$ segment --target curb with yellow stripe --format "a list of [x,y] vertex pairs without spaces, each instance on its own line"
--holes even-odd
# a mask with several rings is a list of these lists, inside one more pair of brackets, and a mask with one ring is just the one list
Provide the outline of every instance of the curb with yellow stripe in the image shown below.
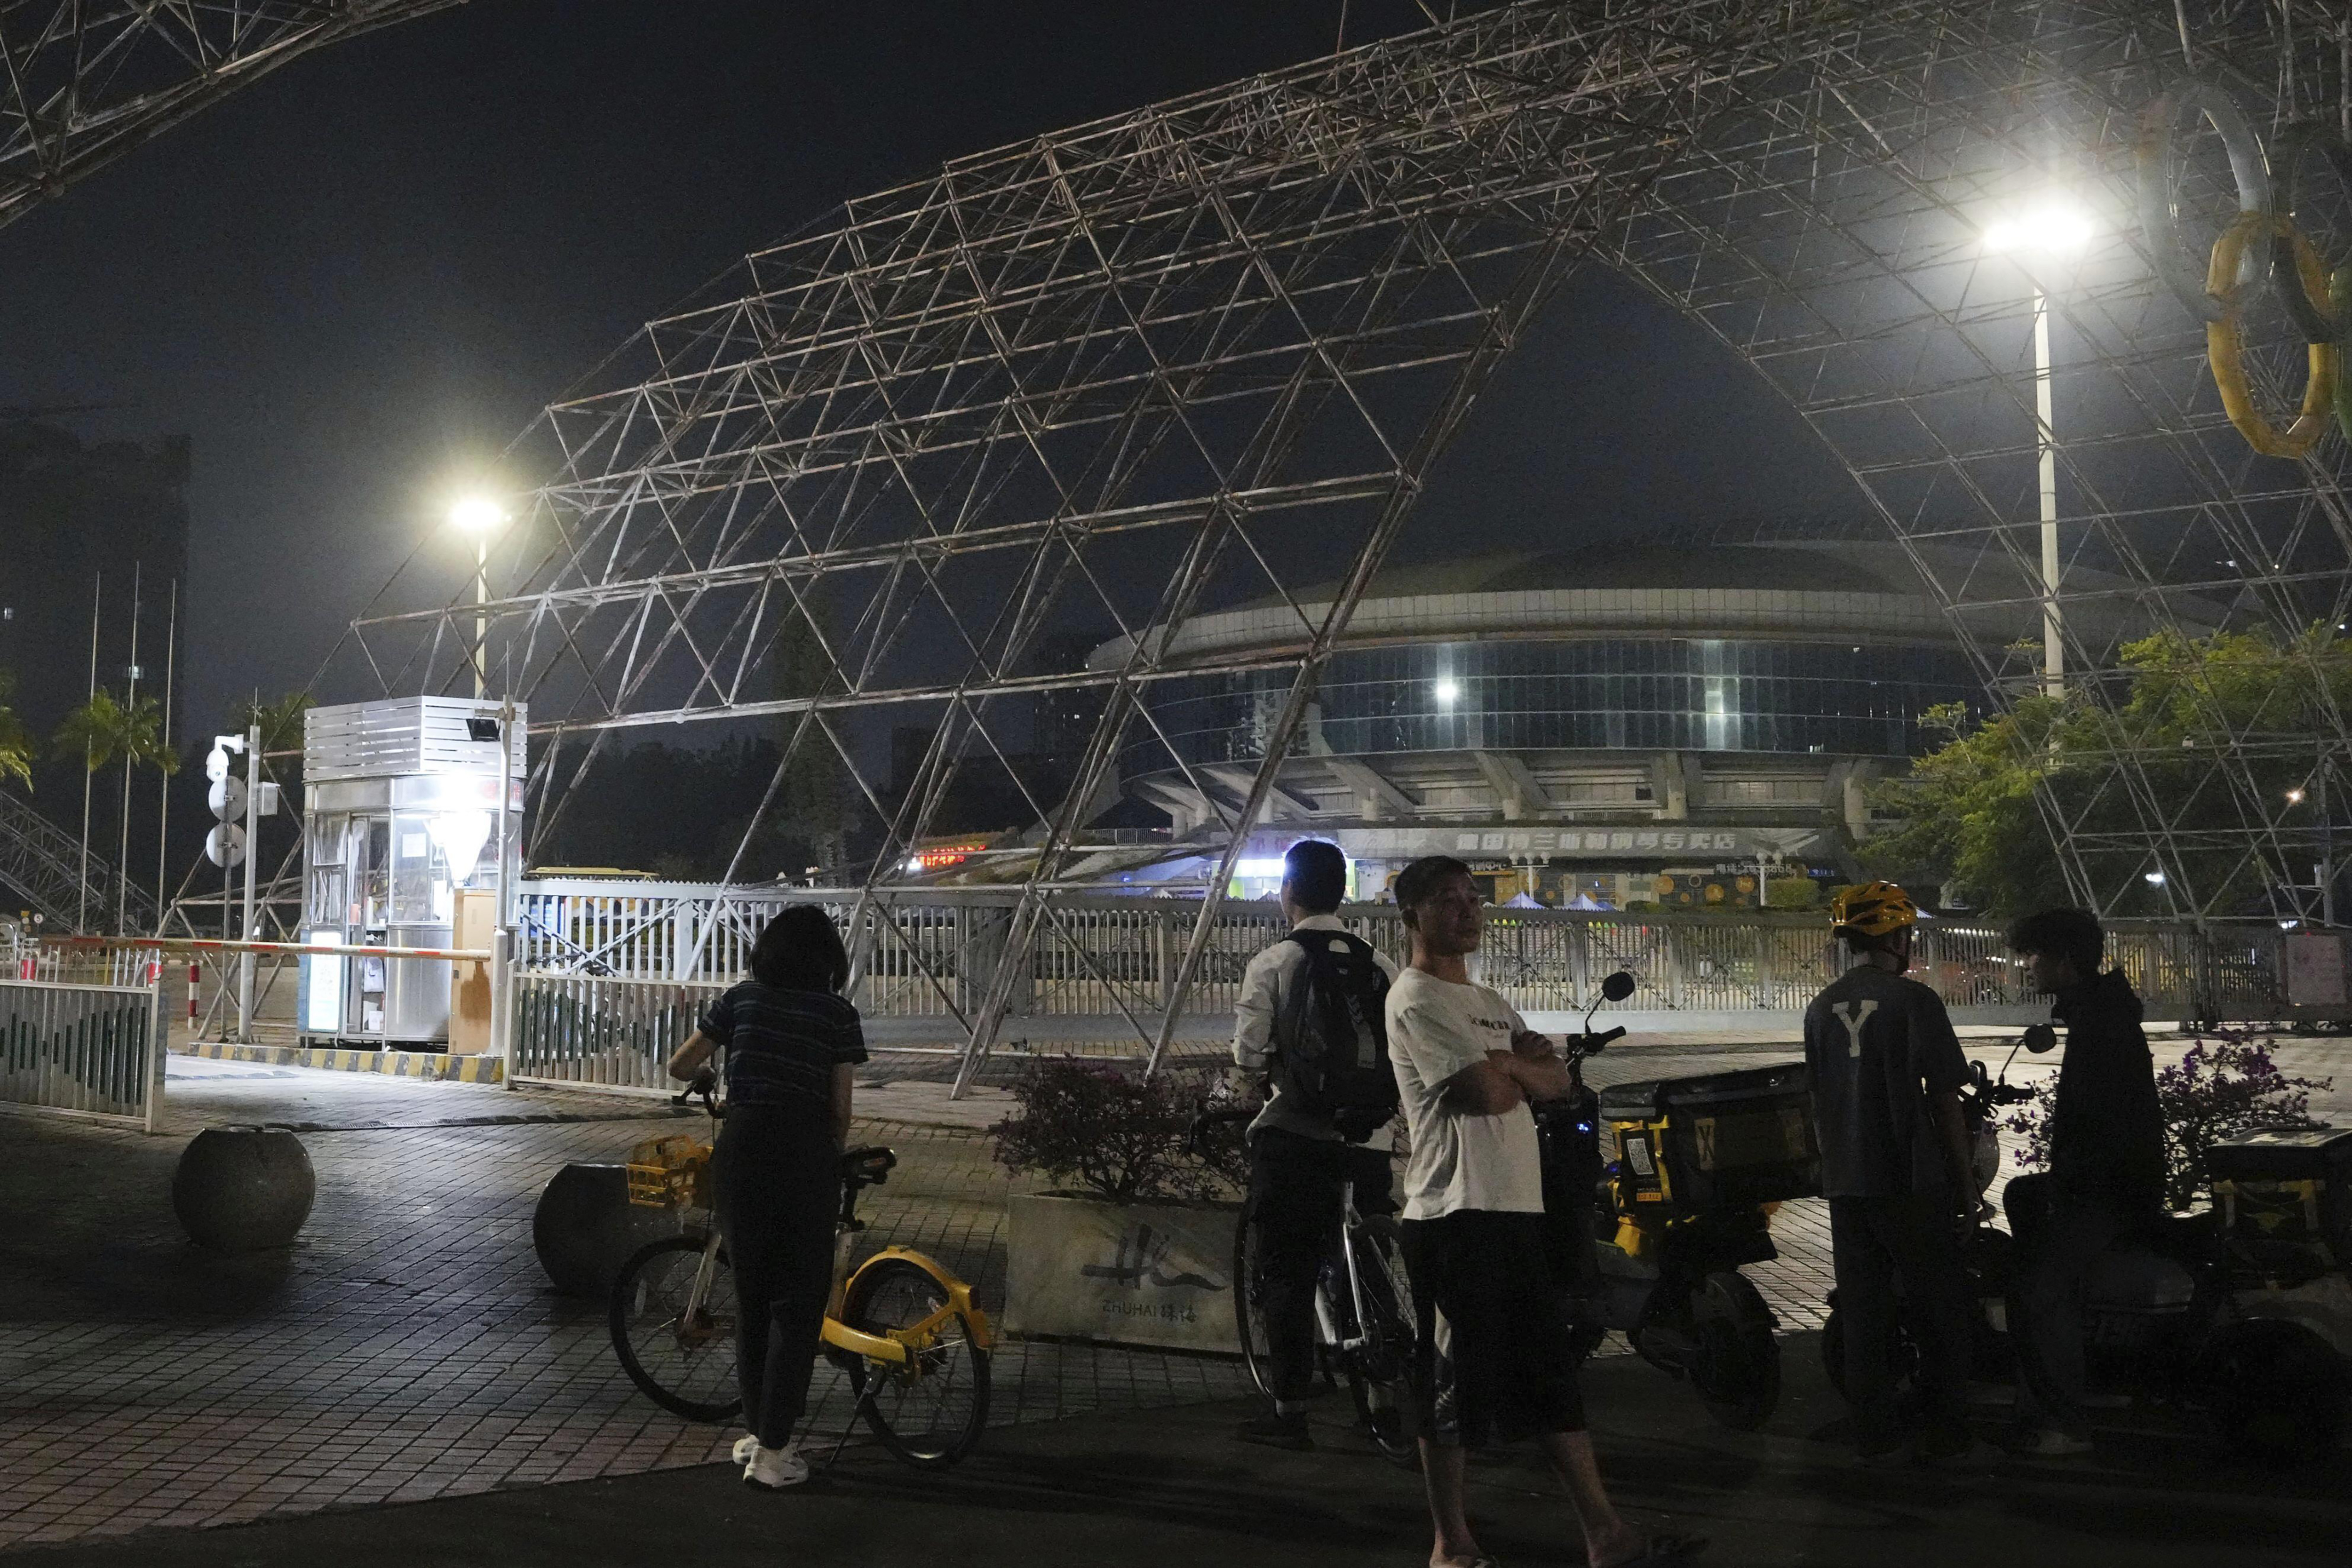
[[282,1047],[214,1042],[198,1042],[171,1047],[174,1054],[211,1059],[401,1076],[430,1080],[490,1084],[503,1081],[503,1059],[495,1057],[342,1049]]

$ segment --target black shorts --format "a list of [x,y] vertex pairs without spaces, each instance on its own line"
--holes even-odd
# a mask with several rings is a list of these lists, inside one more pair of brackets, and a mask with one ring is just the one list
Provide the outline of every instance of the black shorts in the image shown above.
[[1402,1246],[1419,1321],[1414,1384],[1423,1435],[1434,1443],[1475,1447],[1541,1434],[1582,1431],[1587,1424],[1573,1366],[1566,1352],[1569,1333],[1561,1300],[1547,1259],[1543,1215],[1467,1209],[1434,1219],[1402,1222]]

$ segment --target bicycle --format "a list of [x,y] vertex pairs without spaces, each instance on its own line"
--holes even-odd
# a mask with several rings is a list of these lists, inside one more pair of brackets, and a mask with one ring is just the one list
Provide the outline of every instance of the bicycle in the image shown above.
[[[1418,1455],[1409,1388],[1417,1336],[1416,1320],[1396,1221],[1390,1215],[1365,1215],[1356,1208],[1352,1180],[1341,1183],[1341,1214],[1318,1276],[1315,1301],[1318,1356],[1328,1382],[1346,1378],[1359,1419],[1383,1457],[1406,1468],[1417,1468]],[[1245,1365],[1256,1388],[1270,1399],[1274,1392],[1267,1355],[1258,1254],[1259,1239],[1251,1205],[1245,1201],[1236,1225],[1234,1269],[1236,1331]],[[1211,1126],[1254,1119],[1255,1109],[1213,1110],[1201,1106],[1188,1128],[1188,1142],[1197,1149]]]
[[[973,1451],[987,1424],[993,1331],[965,1282],[925,1254],[892,1246],[848,1268],[854,1238],[866,1228],[855,1213],[859,1192],[885,1183],[897,1159],[886,1146],[845,1151],[832,1292],[822,1330],[822,1352],[848,1376],[854,1398],[850,1424],[862,1417],[884,1447],[903,1461],[921,1468],[944,1468]],[[627,1163],[631,1203],[683,1209],[705,1219],[640,1249],[623,1266],[610,1299],[609,1322],[616,1354],[633,1383],[657,1404],[690,1419],[720,1423],[739,1414],[734,1280],[712,1207],[709,1141],[674,1134],[636,1144]],[[698,1089],[714,1128],[725,1113],[709,1085]],[[691,1088],[672,1100],[682,1107],[698,1092]],[[848,1440],[847,1426],[833,1454]]]

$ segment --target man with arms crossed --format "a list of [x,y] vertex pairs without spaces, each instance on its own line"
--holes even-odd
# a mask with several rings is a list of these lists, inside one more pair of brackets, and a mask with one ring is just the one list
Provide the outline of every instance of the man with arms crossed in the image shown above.
[[1465,1449],[1537,1435],[1570,1493],[1593,1568],[1659,1563],[1696,1552],[1704,1541],[1640,1532],[1615,1511],[1597,1473],[1558,1296],[1547,1269],[1538,1133],[1528,1102],[1572,1095],[1576,1078],[1550,1047],[1496,993],[1470,982],[1465,961],[1482,937],[1482,903],[1466,865],[1447,856],[1417,859],[1400,873],[1393,889],[1411,939],[1411,963],[1389,991],[1386,1030],[1412,1143],[1404,1177],[1403,1247],[1419,1319],[1416,1377],[1424,1479],[1435,1528],[1432,1568],[1489,1568],[1464,1513]]

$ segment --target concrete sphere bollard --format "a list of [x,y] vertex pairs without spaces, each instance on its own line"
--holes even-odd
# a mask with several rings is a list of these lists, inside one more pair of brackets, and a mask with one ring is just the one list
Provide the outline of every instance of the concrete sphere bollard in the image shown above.
[[608,1296],[624,1263],[646,1243],[677,1232],[677,1219],[674,1210],[630,1205],[627,1199],[626,1171],[624,1165],[575,1163],[564,1166],[545,1184],[535,1210],[532,1229],[535,1254],[558,1293],[599,1300]]
[[207,1249],[236,1254],[290,1246],[310,1212],[316,1191],[315,1173],[302,1143],[289,1129],[269,1127],[228,1127],[204,1130],[186,1146],[175,1168],[171,1190],[175,1215],[193,1241]]

